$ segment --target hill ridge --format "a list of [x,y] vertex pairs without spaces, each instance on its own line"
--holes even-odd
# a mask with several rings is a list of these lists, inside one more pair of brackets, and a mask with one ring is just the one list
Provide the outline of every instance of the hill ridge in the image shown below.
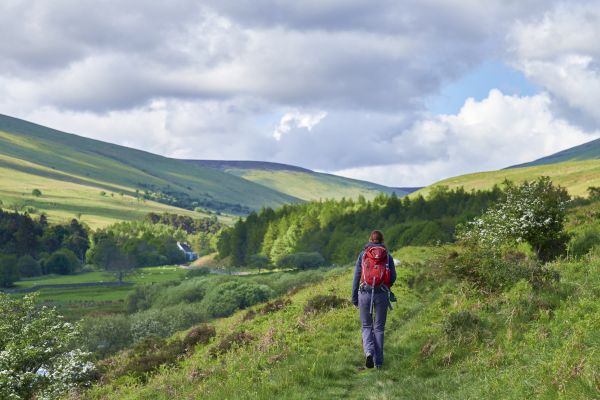
[[505,169],[520,168],[541,165],[552,164],[569,161],[579,161],[600,159],[600,138],[598,138],[582,144],[562,150],[560,151],[529,162],[513,165],[505,168]]

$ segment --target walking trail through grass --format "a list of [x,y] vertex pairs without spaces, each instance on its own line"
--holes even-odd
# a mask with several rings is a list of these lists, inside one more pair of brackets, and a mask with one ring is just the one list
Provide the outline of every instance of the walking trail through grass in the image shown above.
[[[481,295],[463,282],[452,280],[441,281],[414,271],[434,272],[428,262],[413,268],[398,267],[399,277],[395,290],[398,300],[395,309],[390,312],[386,329],[385,364],[383,371],[365,369],[361,347],[358,311],[348,303],[340,307],[306,314],[304,307],[316,295],[334,295],[347,300],[350,296],[352,273],[351,269],[287,296],[291,303],[281,311],[262,314],[258,305],[254,318],[247,310],[214,322],[218,334],[212,343],[197,346],[193,354],[171,367],[163,367],[145,382],[126,376],[106,381],[85,394],[85,398],[104,399],[327,399],[331,398],[370,399],[514,399],[533,398],[586,399],[600,397],[600,298],[600,258],[590,258],[585,260],[556,263],[553,267],[561,271],[562,279],[557,291],[540,297],[523,281],[507,292],[494,295]],[[483,321],[480,327],[458,326],[462,333],[458,338],[449,337],[444,330],[449,314],[466,310],[477,315]],[[128,359],[126,352],[111,361],[116,366]],[[216,346],[225,350],[214,358]],[[478,339],[469,338],[476,332]]]

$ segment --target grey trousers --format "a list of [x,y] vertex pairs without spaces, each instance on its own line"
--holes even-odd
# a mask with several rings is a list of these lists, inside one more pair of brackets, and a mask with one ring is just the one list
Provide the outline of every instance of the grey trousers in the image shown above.
[[384,348],[384,330],[386,321],[388,305],[388,296],[386,292],[375,293],[373,301],[374,305],[374,310],[373,314],[370,313],[371,297],[371,291],[367,292],[359,291],[359,301],[360,319],[362,327],[362,339],[365,356],[370,353],[374,356],[374,362],[377,367],[383,365],[384,357],[383,346]]

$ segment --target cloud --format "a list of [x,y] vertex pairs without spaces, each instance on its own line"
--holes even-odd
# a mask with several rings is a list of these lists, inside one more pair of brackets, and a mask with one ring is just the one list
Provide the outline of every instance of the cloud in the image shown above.
[[596,2],[564,3],[547,11],[540,17],[534,20],[515,24],[509,33],[509,56],[514,66],[522,71],[529,79],[545,89],[555,98],[558,105],[556,111],[577,122],[589,126],[598,126],[600,116],[597,111],[597,105],[600,101],[600,46],[598,40],[600,33],[600,4]]
[[273,132],[273,137],[278,141],[280,141],[282,136],[287,133],[293,128],[304,128],[311,132],[313,127],[317,125],[321,120],[327,116],[327,113],[323,111],[312,113],[303,113],[297,110],[284,114],[279,123]]
[[[454,174],[502,167],[536,158],[595,137],[600,119],[594,109],[600,100],[600,48],[597,44],[600,8],[596,2],[569,3],[537,0],[519,2],[446,0],[370,1],[310,0],[300,3],[278,0],[235,1],[223,0],[155,2],[106,0],[102,2],[58,0],[53,2],[9,0],[0,4],[0,35],[8,40],[0,41],[0,111],[71,132],[177,157],[220,159],[248,159],[278,161],[326,171],[337,171],[394,185],[423,184]],[[426,103],[446,86],[489,60],[518,68],[544,92],[531,96],[509,96],[493,91],[482,101],[468,100],[456,115],[428,115]]]
[[533,160],[569,147],[600,137],[600,130],[586,131],[552,114],[552,97],[544,93],[533,96],[507,96],[496,90],[491,90],[487,98],[478,101],[468,98],[458,114],[434,116],[415,122],[411,127],[393,138],[389,144],[395,162],[336,171],[341,175],[374,181],[389,185],[426,185],[445,178],[470,172],[501,169],[508,166]]
[[484,59],[500,42],[497,31],[517,15],[538,10],[540,2],[534,1],[518,6],[506,6],[501,2],[419,1],[398,2],[390,1],[307,1],[300,5],[278,0],[250,2],[174,0],[170,3],[108,0],[101,3],[86,0],[75,3],[65,0],[51,2],[34,0],[30,2],[10,1],[0,4],[0,36],[11,39],[1,41],[0,75],[14,80],[9,87],[25,83],[29,86],[25,103],[30,107],[47,106],[98,113],[137,108],[158,99],[221,99],[227,101],[239,96],[255,97],[281,107],[387,110],[423,109],[423,96],[437,92],[442,84],[454,79]]

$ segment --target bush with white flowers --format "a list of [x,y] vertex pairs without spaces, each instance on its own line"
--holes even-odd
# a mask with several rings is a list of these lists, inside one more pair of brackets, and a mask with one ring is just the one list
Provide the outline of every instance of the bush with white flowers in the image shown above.
[[89,384],[94,371],[94,365],[89,360],[90,354],[76,349],[76,340],[79,334],[78,326],[65,321],[54,309],[36,304],[35,295],[28,295],[21,299],[16,298],[0,293],[0,399],[52,399],[59,398],[76,386]]
[[525,242],[530,244],[532,248],[541,260],[546,261],[561,253],[568,241],[568,237],[563,230],[566,210],[570,197],[564,188],[558,186],[554,186],[549,177],[541,177],[531,182],[525,182],[518,186],[509,181],[505,181],[505,198],[494,206],[489,209],[480,217],[458,228],[457,233],[457,239],[490,248],[498,248],[508,244]]

